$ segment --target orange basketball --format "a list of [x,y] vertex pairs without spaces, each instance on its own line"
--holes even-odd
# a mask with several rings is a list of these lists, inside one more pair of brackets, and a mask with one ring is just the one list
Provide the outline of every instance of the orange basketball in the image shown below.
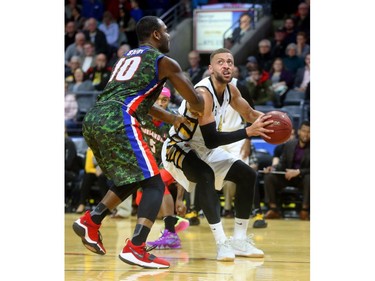
[[277,111],[271,111],[265,114],[268,115],[272,115],[272,116],[269,120],[273,120],[273,123],[272,123],[265,127],[265,128],[270,129],[275,131],[272,133],[266,134],[271,137],[271,139],[267,139],[263,138],[267,143],[274,144],[280,144],[286,142],[289,138],[291,134],[292,130],[292,123],[290,119],[286,113],[285,112]]

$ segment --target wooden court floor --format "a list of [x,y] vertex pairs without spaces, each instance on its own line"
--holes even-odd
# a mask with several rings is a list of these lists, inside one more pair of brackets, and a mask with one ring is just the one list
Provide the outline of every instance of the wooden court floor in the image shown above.
[[[117,256],[122,249],[126,238],[131,237],[136,220],[135,216],[121,220],[108,217],[103,221],[101,229],[104,245],[107,251],[106,255],[102,256],[92,253],[83,246],[80,239],[72,230],[72,223],[80,216],[75,214],[65,214],[65,281],[97,281],[102,280],[131,281],[138,280],[167,281],[171,280],[176,281],[222,281],[226,280],[245,281],[255,280],[290,281],[310,281],[310,222],[295,219],[273,220],[268,220],[268,227],[263,229],[253,229],[251,219],[248,233],[253,233],[256,246],[265,252],[265,257],[261,259],[236,258],[234,262],[216,262],[216,248],[213,237],[206,220],[202,218],[200,226],[191,226],[179,234],[182,244],[182,248],[178,250],[153,250],[152,253],[158,256],[166,258],[171,264],[171,268],[161,270],[145,269],[123,263]],[[157,239],[164,223],[159,219],[155,223],[149,236],[149,240]],[[233,235],[233,219],[222,219],[227,236]]]

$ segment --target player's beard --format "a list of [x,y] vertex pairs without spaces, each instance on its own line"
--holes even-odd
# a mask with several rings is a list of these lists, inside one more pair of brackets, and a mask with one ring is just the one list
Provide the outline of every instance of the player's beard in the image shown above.
[[232,75],[229,80],[225,79],[222,75],[218,74],[214,74],[215,79],[219,82],[225,84],[226,84],[230,83],[233,77]]

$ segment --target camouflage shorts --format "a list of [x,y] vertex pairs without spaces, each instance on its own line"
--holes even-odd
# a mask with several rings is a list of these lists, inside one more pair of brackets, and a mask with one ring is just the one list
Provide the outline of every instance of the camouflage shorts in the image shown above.
[[115,102],[104,102],[96,105],[89,110],[85,116],[83,124],[83,135],[88,145],[93,151],[99,165],[107,177],[117,186],[138,182],[151,177],[159,173],[158,166],[147,144],[143,139],[141,131],[140,125],[135,119],[126,112],[126,108],[120,104]]

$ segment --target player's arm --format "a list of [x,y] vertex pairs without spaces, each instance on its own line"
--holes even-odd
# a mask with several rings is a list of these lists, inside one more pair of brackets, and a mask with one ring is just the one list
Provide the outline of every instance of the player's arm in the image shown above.
[[176,128],[179,127],[180,124],[183,123],[187,122],[187,120],[184,116],[176,114],[174,114],[157,105],[154,104],[150,109],[148,113],[155,118],[164,122],[170,124],[174,125]]
[[[230,132],[221,132],[217,131],[216,126],[215,118],[213,112],[213,99],[211,93],[204,87],[199,87],[195,90],[201,94],[204,100],[205,106],[204,112],[202,116],[198,118],[200,128],[206,147],[212,149],[217,147],[223,145],[235,142],[251,136],[252,133],[256,133],[256,131],[245,128]],[[267,133],[269,130],[264,129]],[[262,121],[259,120],[258,123]],[[268,117],[264,117],[267,119]]]
[[202,115],[204,109],[204,105],[203,98],[195,91],[193,86],[190,80],[184,74],[181,68],[177,62],[166,56],[159,60],[159,79],[167,78],[173,86],[189,104],[189,109],[192,113],[196,113],[198,116]]

